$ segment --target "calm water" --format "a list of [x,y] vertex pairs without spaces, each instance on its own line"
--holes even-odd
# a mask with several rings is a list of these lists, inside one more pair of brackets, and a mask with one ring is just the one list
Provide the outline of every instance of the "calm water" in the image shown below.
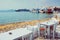
[[44,14],[38,13],[36,13],[24,12],[0,12],[0,24],[4,24],[17,22],[28,21],[33,20],[37,20],[41,19],[48,18],[53,15]]

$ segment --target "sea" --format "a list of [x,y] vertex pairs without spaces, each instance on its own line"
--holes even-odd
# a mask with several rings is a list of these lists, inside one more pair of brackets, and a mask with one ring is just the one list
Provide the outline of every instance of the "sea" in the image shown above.
[[54,15],[50,14],[49,15],[45,13],[38,13],[26,12],[0,12],[0,24],[5,24],[18,22],[30,21],[35,20],[41,20],[42,18],[42,20],[46,18],[50,18]]

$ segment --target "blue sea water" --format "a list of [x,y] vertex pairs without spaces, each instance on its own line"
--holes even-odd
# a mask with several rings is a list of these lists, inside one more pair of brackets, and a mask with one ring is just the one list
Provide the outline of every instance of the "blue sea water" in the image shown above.
[[51,17],[53,15],[44,14],[40,13],[36,13],[26,12],[0,12],[0,24],[4,24],[17,22],[29,21],[34,20],[38,20]]

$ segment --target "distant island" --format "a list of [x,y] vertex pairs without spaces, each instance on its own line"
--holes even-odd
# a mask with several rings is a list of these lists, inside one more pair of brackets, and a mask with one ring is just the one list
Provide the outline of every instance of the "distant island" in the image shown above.
[[25,11],[23,12],[27,11],[25,12],[30,12],[30,10],[28,9],[18,9],[14,11],[19,12]]

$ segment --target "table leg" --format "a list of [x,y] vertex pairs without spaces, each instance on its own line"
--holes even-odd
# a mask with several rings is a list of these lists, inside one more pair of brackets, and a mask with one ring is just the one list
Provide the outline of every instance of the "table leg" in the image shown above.
[[38,37],[40,37],[40,31],[38,27]]
[[40,37],[40,27],[41,25],[39,23],[38,28],[38,37]]
[[45,25],[45,35],[44,35],[46,39],[46,30],[47,30]]
[[53,31],[53,40],[55,38],[55,34],[57,23],[55,26],[54,24]]
[[30,40],[33,40],[33,34],[30,35]]
[[48,26],[48,38],[50,38],[50,26]]
[[24,40],[24,37],[22,37],[22,40]]

